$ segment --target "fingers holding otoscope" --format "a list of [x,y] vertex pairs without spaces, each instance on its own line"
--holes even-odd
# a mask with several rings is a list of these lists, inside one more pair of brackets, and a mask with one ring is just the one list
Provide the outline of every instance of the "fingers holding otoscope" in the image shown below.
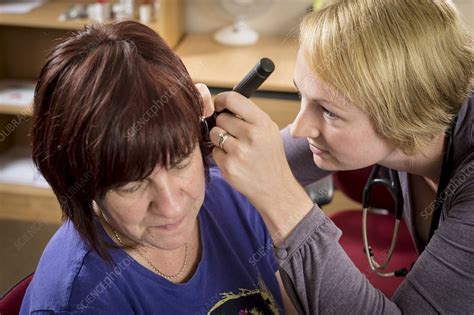
[[[263,58],[257,62],[257,63],[241,81],[231,90],[238,93],[243,96],[242,100],[245,98],[250,98],[251,96],[275,70],[275,66],[272,60],[268,58]],[[244,110],[242,106],[239,106],[239,102],[229,102],[229,105],[235,103],[233,110],[227,106],[227,102],[219,102],[219,99],[227,93],[222,93],[216,97],[216,110],[213,115],[205,119],[205,124],[206,122],[209,132],[216,124],[217,116],[222,113],[229,113],[237,115],[241,118],[246,119],[242,115]]]
[[[294,178],[288,164],[278,126],[267,114],[247,98],[265,79],[259,78],[257,65],[242,82],[247,82],[236,86],[251,86],[245,96],[237,93],[229,92],[219,94],[214,101],[216,112],[221,112],[225,109],[229,111],[217,115],[216,126],[210,130],[210,139],[215,146],[213,150],[213,157],[223,176],[230,185],[247,197],[254,206],[260,211],[264,218],[276,218],[270,212],[277,213],[277,218],[285,218],[284,212],[295,206],[306,210],[307,206],[312,206],[312,202]],[[271,225],[273,219],[267,219],[265,222]]]
[[[247,129],[243,122],[250,123],[257,122],[259,115],[267,115],[248,99],[262,84],[273,72],[275,68],[273,61],[268,58],[262,58],[233,89],[232,91],[238,93],[226,92],[222,93],[217,96],[214,104],[206,86],[202,84],[197,84],[196,87],[202,96],[204,109],[203,112],[205,117],[202,121],[202,127],[204,136],[210,143],[222,148],[224,144],[231,136],[235,137],[241,132]],[[227,130],[223,130],[222,128],[216,127],[218,116],[221,123],[227,120],[232,120],[229,123],[225,123]],[[208,110],[215,110],[213,114],[209,115]],[[212,132],[215,136],[211,137]]]

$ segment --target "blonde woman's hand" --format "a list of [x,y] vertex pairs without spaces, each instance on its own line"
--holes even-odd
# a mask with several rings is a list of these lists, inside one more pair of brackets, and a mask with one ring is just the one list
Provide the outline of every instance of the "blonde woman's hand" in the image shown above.
[[[214,101],[215,108],[217,112],[227,109],[235,115],[224,113],[220,114],[216,121],[216,127],[212,129],[210,134],[211,140],[216,146],[213,151],[213,156],[224,178],[237,190],[246,196],[262,215],[271,232],[277,233],[281,236],[289,233],[304,215],[313,207],[313,203],[306,193],[293,176],[285,156],[283,144],[280,135],[278,126],[271,120],[269,116],[250,100],[235,92],[226,92],[218,95]],[[233,136],[227,138],[222,146],[218,148],[219,142],[219,135],[226,132]]]

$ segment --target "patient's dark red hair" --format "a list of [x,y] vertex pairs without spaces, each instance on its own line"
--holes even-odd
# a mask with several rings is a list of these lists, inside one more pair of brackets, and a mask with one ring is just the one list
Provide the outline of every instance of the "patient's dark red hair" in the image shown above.
[[82,237],[107,261],[110,257],[97,231],[97,218],[93,210],[93,200],[104,197],[107,191],[128,182],[145,178],[150,174],[156,165],[170,167],[190,154],[196,145],[200,145],[204,158],[210,152],[201,134],[199,118],[202,114],[202,100],[182,62],[153,30],[136,22],[127,21],[104,25],[89,26],[58,44],[50,53],[40,74],[35,93],[32,136],[33,160],[52,188],[61,206],[64,217],[71,220]]

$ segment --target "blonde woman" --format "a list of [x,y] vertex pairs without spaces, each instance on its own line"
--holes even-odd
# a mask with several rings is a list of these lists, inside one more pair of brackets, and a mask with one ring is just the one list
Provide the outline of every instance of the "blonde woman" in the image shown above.
[[[276,126],[267,115],[247,99],[231,92],[218,95],[215,101],[216,110],[228,109],[243,119],[225,113],[218,116],[217,125],[211,132],[213,142],[221,146],[214,149],[214,157],[224,176],[232,186],[248,197],[262,215],[272,235],[282,277],[293,301],[301,313],[310,314],[323,313],[474,313],[474,96],[472,91],[473,57],[472,39],[461,23],[459,15],[450,0],[336,0],[326,2],[319,10],[308,15],[301,24],[300,46],[293,80],[301,95],[301,108],[293,124],[282,132],[283,144]],[[403,196],[404,216],[420,255],[393,297],[389,298],[373,287],[351,261],[338,243],[341,232],[307,196],[300,185],[319,179],[331,171],[357,169],[375,164],[398,175]]]

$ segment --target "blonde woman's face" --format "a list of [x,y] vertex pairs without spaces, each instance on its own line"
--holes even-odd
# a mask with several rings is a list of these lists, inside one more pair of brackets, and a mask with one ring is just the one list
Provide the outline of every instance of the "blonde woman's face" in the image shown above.
[[298,52],[297,62],[294,73],[294,82],[301,95],[301,101],[300,110],[291,128],[292,137],[307,138],[309,147],[313,154],[313,159],[316,165],[322,169],[329,170],[346,170],[362,168],[382,161],[386,158],[395,150],[395,146],[379,135],[375,130],[367,114],[340,95],[336,95],[329,90],[322,81],[315,76],[306,63],[302,50]]

